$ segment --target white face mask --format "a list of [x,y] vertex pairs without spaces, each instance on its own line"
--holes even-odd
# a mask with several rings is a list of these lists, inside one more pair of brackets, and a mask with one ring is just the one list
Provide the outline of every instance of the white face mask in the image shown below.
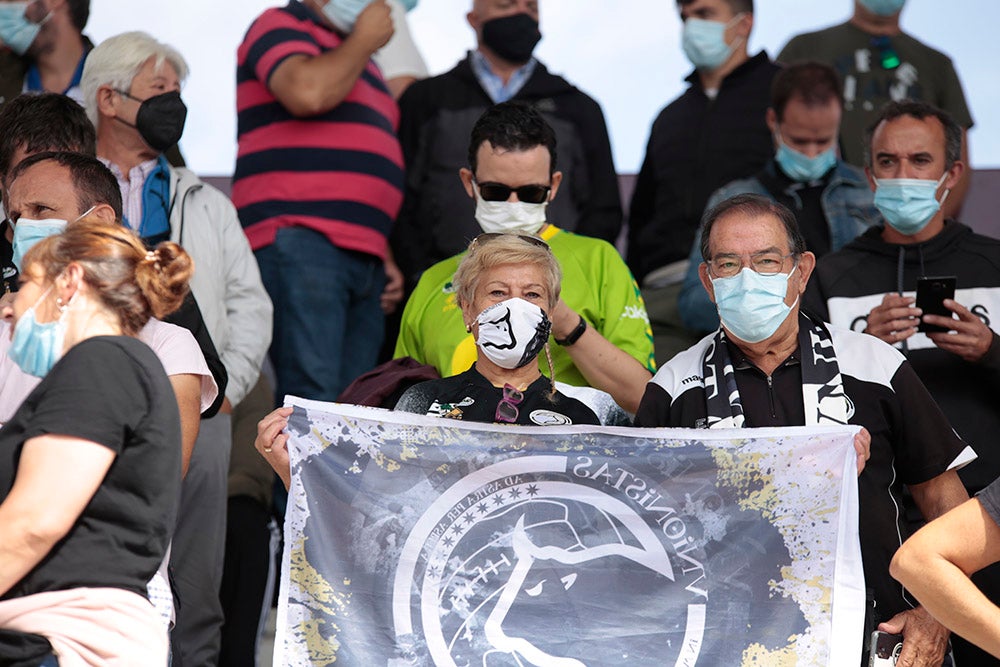
[[536,204],[523,202],[495,201],[487,201],[482,198],[477,183],[472,183],[476,200],[476,210],[475,217],[482,230],[487,233],[508,233],[537,234],[546,223],[546,212],[547,202]]
[[483,354],[498,366],[508,369],[520,368],[532,362],[547,342],[551,328],[551,323],[542,309],[538,306],[521,298],[515,297],[495,304],[482,311],[477,317],[478,329],[476,343]]

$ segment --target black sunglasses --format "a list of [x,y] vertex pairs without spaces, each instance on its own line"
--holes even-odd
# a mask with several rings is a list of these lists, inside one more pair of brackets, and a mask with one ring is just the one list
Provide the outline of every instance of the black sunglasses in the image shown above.
[[492,202],[507,201],[512,192],[516,193],[519,201],[538,205],[547,201],[551,187],[543,185],[526,185],[514,188],[500,183],[477,183],[478,189],[483,200]]
[[494,240],[504,237],[515,237],[523,241],[545,249],[551,252],[551,249],[545,241],[537,237],[528,235],[505,233],[497,233],[485,232],[480,234],[472,240],[472,245],[477,246],[485,245]]
[[880,65],[885,70],[892,70],[897,68],[901,65],[901,60],[898,54],[893,47],[889,37],[884,35],[883,36],[873,37],[871,41],[872,46],[878,50]]

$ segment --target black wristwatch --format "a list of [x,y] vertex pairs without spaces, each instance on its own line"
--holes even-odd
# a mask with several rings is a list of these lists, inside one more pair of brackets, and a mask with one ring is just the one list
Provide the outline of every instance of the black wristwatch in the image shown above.
[[581,314],[578,325],[563,339],[554,338],[556,343],[561,346],[570,346],[576,343],[586,330],[587,328],[587,322]]

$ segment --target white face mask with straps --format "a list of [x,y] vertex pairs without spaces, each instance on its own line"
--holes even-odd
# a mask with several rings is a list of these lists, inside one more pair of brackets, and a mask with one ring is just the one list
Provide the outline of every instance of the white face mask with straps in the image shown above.
[[547,342],[551,329],[551,324],[546,314],[539,306],[518,297],[514,297],[494,304],[485,309],[477,316],[478,330],[476,342],[481,352],[494,363],[502,368],[511,369],[519,368],[533,361]]
[[477,184],[473,182],[473,187],[476,200],[476,210],[475,217],[484,233],[510,233],[537,234],[546,223],[546,212],[547,202],[536,204],[518,201],[514,202],[504,201],[486,201],[482,197]]

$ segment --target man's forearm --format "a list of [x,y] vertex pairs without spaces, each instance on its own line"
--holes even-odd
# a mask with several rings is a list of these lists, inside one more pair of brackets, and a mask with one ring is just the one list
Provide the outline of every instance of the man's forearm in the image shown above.
[[927,521],[931,521],[963,503],[969,499],[968,494],[961,482],[955,470],[949,470],[924,483],[909,486],[911,492],[918,507]]

